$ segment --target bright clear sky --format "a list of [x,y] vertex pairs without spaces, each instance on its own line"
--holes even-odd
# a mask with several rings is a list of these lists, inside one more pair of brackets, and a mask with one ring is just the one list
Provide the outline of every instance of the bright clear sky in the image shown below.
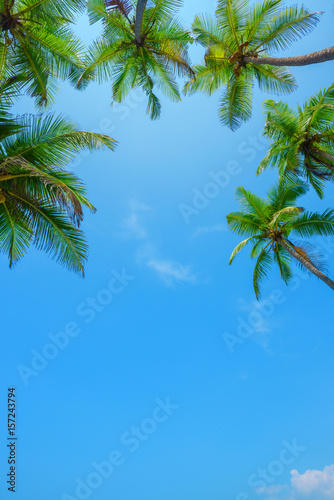
[[[83,226],[90,244],[90,256],[84,281],[34,250],[11,272],[4,257],[0,257],[2,290],[1,298],[0,485],[1,499],[12,498],[3,478],[8,473],[6,439],[6,387],[16,385],[18,412],[18,476],[16,500],[221,500],[322,500],[334,498],[333,441],[333,350],[332,291],[323,283],[296,270],[297,278],[292,287],[286,287],[275,271],[263,287],[263,302],[256,303],[252,286],[253,265],[245,249],[230,268],[227,258],[240,238],[227,232],[225,215],[238,207],[233,194],[239,184],[263,196],[277,176],[271,171],[256,178],[255,171],[266,150],[259,138],[264,124],[260,103],[268,96],[255,90],[253,119],[234,134],[220,125],[217,115],[217,96],[194,95],[177,104],[164,100],[161,120],[152,123],[145,113],[146,103],[139,91],[133,92],[127,102],[110,108],[110,85],[91,85],[83,94],[63,85],[54,110],[71,116],[84,130],[98,129],[120,141],[116,153],[106,151],[82,156],[73,168],[88,186],[90,199],[99,208],[96,215],[87,214]],[[304,1],[307,8],[326,11],[316,31],[291,47],[286,55],[301,54],[333,45],[333,4],[330,0]],[[333,62],[294,70],[301,87],[286,99],[294,106],[333,82]],[[197,12],[214,11],[215,1],[186,0],[180,15],[189,26]],[[311,193],[304,198],[303,206],[320,211],[333,206],[333,186],[328,186],[323,202]],[[185,223],[179,205],[191,206],[197,192],[212,195]],[[334,276],[334,239],[315,240],[327,257]],[[78,28],[82,37],[88,39],[99,30],[82,20]],[[201,48],[192,48],[193,63],[200,62],[203,52]],[[239,337],[239,344],[227,346],[226,333]],[[23,113],[33,109],[30,101],[24,100],[18,110]],[[219,188],[211,179],[215,175],[228,180]],[[103,469],[104,478],[95,470],[104,462],[115,463]],[[257,485],[268,488],[259,496],[256,491]],[[44,352],[49,360],[37,359]]]

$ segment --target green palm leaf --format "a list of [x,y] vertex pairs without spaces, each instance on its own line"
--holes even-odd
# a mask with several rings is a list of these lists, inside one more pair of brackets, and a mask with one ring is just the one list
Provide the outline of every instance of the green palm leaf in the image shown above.
[[[15,120],[15,126],[21,127],[2,138],[0,150],[0,252],[8,254],[10,266],[23,257],[31,243],[52,256],[57,261],[69,269],[83,274],[85,261],[88,254],[87,242],[78,227],[83,218],[83,205],[95,212],[94,207],[87,198],[86,190],[79,178],[66,170],[67,164],[82,148],[97,149],[104,147],[114,148],[116,141],[105,135],[76,130],[75,124],[63,117],[50,114],[45,116],[26,116]],[[1,131],[1,111],[0,113],[0,133]]]
[[295,6],[283,10],[273,17],[261,34],[261,39],[257,45],[256,50],[264,45],[267,51],[276,51],[288,48],[293,43],[313,30],[319,21],[321,13],[310,13],[306,8]]
[[148,98],[147,112],[153,120],[159,118],[161,111],[160,101],[155,92],[155,87],[173,101],[179,101],[181,96],[175,76],[184,76],[193,77],[187,50],[189,45],[193,40],[189,33],[184,29],[175,14],[182,4],[181,0],[156,0],[154,7],[146,8],[141,23],[141,31],[138,41],[135,33],[136,19],[128,17],[131,15],[113,1],[114,8],[106,10],[102,0],[90,0],[88,4],[88,10],[91,22],[102,21],[103,25],[103,31],[101,37],[91,45],[84,63],[85,69],[79,77],[77,83],[78,88],[84,88],[90,81],[111,81],[113,92],[113,99],[120,103],[132,88],[140,88],[144,91]]
[[287,229],[291,229],[300,236],[305,237],[310,237],[316,235],[326,235],[326,236],[334,234],[334,209],[328,209],[321,213],[315,213],[305,212],[295,221],[289,222],[287,225]]
[[2,9],[0,40],[0,81],[13,77],[19,73],[24,73],[27,79],[26,86],[27,93],[36,99],[37,105],[44,105],[53,101],[57,86],[58,79],[71,79],[71,75],[82,67],[81,58],[83,47],[71,28],[71,24],[75,21],[77,14],[83,11],[86,3],[82,0],[39,0],[17,0],[9,2],[2,2]]
[[293,276],[290,265],[291,261],[291,259],[288,253],[279,245],[277,245],[274,252],[274,258],[276,262],[278,265],[280,271],[280,275],[283,281],[287,284],[292,280]]
[[0,204],[0,252],[6,254],[9,259],[9,266],[12,267],[26,252],[31,242],[33,236],[33,232],[29,225],[29,224],[25,217],[21,214],[13,213],[9,204],[5,202]]
[[229,263],[231,264],[238,253],[249,243],[253,243],[250,255],[257,258],[253,274],[253,284],[256,297],[259,298],[262,280],[268,275],[272,263],[276,262],[282,279],[287,284],[291,281],[292,275],[290,264],[293,257],[297,264],[302,265],[332,288],[334,289],[334,283],[320,269],[323,264],[312,258],[312,252],[307,251],[308,243],[296,244],[291,241],[291,235],[295,234],[304,237],[310,237],[316,235],[321,235],[325,236],[334,234],[334,210],[328,209],[321,214],[317,213],[304,212],[304,208],[296,206],[296,202],[299,196],[303,195],[308,191],[308,186],[293,175],[288,175],[273,186],[269,191],[266,199],[262,199],[241,187],[236,189],[236,197],[241,207],[241,211],[230,213],[227,217],[228,226],[234,233],[249,236],[236,246],[231,255]]
[[[283,49],[313,29],[319,19],[319,13],[311,13],[305,8],[293,7],[289,9],[282,9],[283,0],[262,0],[251,7],[249,0],[219,0],[215,20],[208,16],[200,15],[196,16],[193,26],[193,32],[197,40],[206,50],[204,64],[199,65],[194,68],[195,74],[185,86],[185,93],[200,91],[210,94],[220,88],[224,88],[220,103],[219,114],[222,124],[234,130],[238,128],[251,117],[252,107],[252,89],[255,79],[261,90],[277,94],[289,93],[296,89],[296,82],[290,71],[285,67],[256,64],[256,59],[266,57],[268,53],[279,49]],[[270,129],[268,125],[268,134]]]
[[258,173],[269,167],[274,167],[278,169],[280,176],[285,176],[289,171],[305,178],[316,191],[321,199],[323,195],[324,181],[329,180],[334,180],[334,130],[333,126],[334,120],[334,84],[327,89],[319,92],[306,101],[296,112],[283,102],[266,101],[263,106],[267,114],[266,119],[265,133],[271,141],[267,156],[260,163]]
[[230,127],[234,131],[238,129],[245,121],[249,120],[251,116],[253,87],[251,81],[241,76],[237,77],[233,76],[229,82],[220,103],[219,116],[222,124]]
[[270,270],[272,262],[272,257],[269,251],[264,248],[261,252],[254,267],[253,278],[253,285],[257,300],[260,298],[260,286],[262,281],[268,274]]
[[245,246],[250,242],[257,238],[261,238],[261,236],[252,236],[248,238],[239,243],[235,248],[232,253],[229,262],[229,264],[232,264],[233,261],[236,256],[242,249]]

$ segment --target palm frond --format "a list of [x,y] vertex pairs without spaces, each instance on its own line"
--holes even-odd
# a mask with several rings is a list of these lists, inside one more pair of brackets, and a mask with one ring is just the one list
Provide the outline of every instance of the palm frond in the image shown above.
[[255,240],[253,239],[258,239],[263,237],[260,235],[257,236],[252,236],[244,240],[237,245],[233,251],[230,258],[229,263],[231,265],[233,263],[234,259],[238,253],[242,250],[242,248],[248,244],[250,242]]
[[9,267],[11,267],[20,259],[24,256],[31,242],[33,236],[33,232],[30,228],[28,222],[24,216],[24,214],[17,215],[17,210],[14,212],[11,207],[10,200],[0,204],[0,251],[8,256],[9,260]]
[[108,15],[107,0],[88,0],[87,5],[87,12],[90,23],[93,24],[100,21],[105,22]]
[[121,13],[122,13],[126,18],[131,11],[132,11],[133,7],[133,6],[129,0],[105,0],[106,10],[108,11],[113,10],[117,10]]
[[283,50],[289,47],[294,42],[311,32],[317,24],[320,18],[320,13],[310,13],[310,11],[304,7],[294,6],[283,10],[273,17],[261,34],[261,39],[254,50],[257,50],[264,45],[267,51],[274,51]]
[[248,214],[244,212],[238,211],[236,212],[232,212],[228,215],[226,217],[229,229],[238,234],[243,235],[249,234],[253,236],[257,235],[263,231],[263,225],[259,221],[257,217],[252,214]]
[[260,38],[263,31],[274,16],[277,15],[284,0],[265,0],[255,3],[248,17],[245,29],[245,39],[251,42]]
[[143,26],[144,24],[144,31],[151,26],[154,21],[159,24],[164,22],[172,18],[179,10],[183,3],[183,0],[154,0],[155,6],[151,9],[147,9],[144,15]]
[[84,276],[84,264],[88,255],[88,246],[82,232],[71,224],[67,219],[62,210],[42,200],[31,200],[27,197],[21,197],[10,191],[10,194],[22,208],[26,214],[34,233],[34,237],[33,242],[37,249],[42,250],[48,254],[59,263],[70,270],[77,272]]
[[269,221],[268,205],[267,205],[266,201],[240,186],[241,187],[236,188],[235,196],[238,201],[241,208],[251,214],[256,217],[259,222],[266,225]]
[[272,213],[275,213],[283,209],[296,203],[297,198],[306,194],[309,188],[306,183],[301,181],[298,177],[291,175],[287,175],[284,179],[272,186],[272,187],[268,192],[267,198],[270,203],[271,207]]
[[249,12],[249,0],[218,0],[218,5],[216,13],[217,17],[218,27],[223,31],[228,30],[232,33],[238,48],[240,41],[240,35],[243,34],[244,29],[247,16]]
[[312,131],[317,132],[321,132],[329,128],[332,130],[334,118],[334,83],[329,88],[319,92],[308,100],[300,111],[300,121],[302,130],[309,133]]
[[236,77],[238,76],[233,75],[230,80],[220,102],[219,115],[221,123],[227,126],[234,131],[238,129],[243,123],[249,120],[251,116],[252,104],[253,85],[250,80],[242,76]]
[[253,278],[253,285],[257,300],[259,299],[261,294],[260,289],[262,280],[267,277],[268,273],[270,270],[273,259],[269,251],[265,247],[261,252],[254,267]]
[[283,281],[287,284],[290,282],[293,276],[290,265],[291,260],[290,256],[286,250],[284,248],[277,244],[274,253],[274,258],[276,262],[278,265],[280,271],[280,275]]
[[252,70],[258,82],[260,90],[277,94],[285,94],[293,92],[297,88],[297,84],[294,77],[288,68],[282,67],[277,67],[266,65],[253,65]]
[[312,212],[305,212],[296,220],[288,223],[286,227],[295,233],[302,237],[310,237],[315,235],[319,235],[328,236],[334,234],[334,209],[327,209],[322,213]]
[[269,227],[278,227],[279,223],[286,222],[292,219],[293,220],[301,214],[304,210],[302,207],[290,206],[292,207],[286,207],[282,209],[281,209],[273,214],[270,222]]
[[196,15],[195,19],[192,26],[193,32],[196,38],[196,41],[205,47],[214,44],[220,45],[224,43],[221,30],[218,27],[216,20],[212,16],[206,15]]
[[266,100],[263,104],[263,108],[266,114],[266,121],[265,132],[268,138],[273,138],[281,140],[287,137],[293,137],[298,131],[298,126],[299,126],[297,114],[289,107],[289,105],[281,101],[278,102],[273,100]]
[[198,91],[202,91],[209,95],[220,89],[222,86],[229,82],[233,75],[231,68],[226,65],[222,64],[216,67],[201,65],[197,65],[193,68],[195,73],[195,77],[185,85],[184,90],[184,94],[192,94]]

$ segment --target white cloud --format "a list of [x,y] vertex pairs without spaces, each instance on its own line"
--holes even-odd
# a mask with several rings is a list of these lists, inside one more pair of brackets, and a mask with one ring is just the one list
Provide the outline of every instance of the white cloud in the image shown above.
[[308,470],[303,474],[299,474],[297,470],[292,470],[291,473],[292,476],[291,481],[292,488],[299,494],[306,497],[313,495],[317,495],[317,498],[332,499],[334,498],[334,465],[330,465],[325,467],[323,471],[317,470]]
[[154,270],[164,282],[167,286],[171,286],[176,283],[184,282],[194,284],[196,283],[196,277],[189,266],[185,266],[178,262],[167,260],[162,260],[152,259],[147,262],[147,266]]
[[297,470],[291,470],[291,486],[283,485],[275,485],[264,488],[257,492],[264,495],[263,500],[334,500],[334,465],[328,465],[330,466],[325,466],[323,470],[307,470],[304,474],[300,474]]
[[203,234],[207,234],[209,233],[225,231],[226,229],[226,227],[222,224],[217,224],[217,225],[209,227],[207,226],[202,227],[198,227],[193,234],[192,237],[197,237]]
[[128,238],[143,239],[147,237],[147,232],[142,223],[142,219],[143,213],[150,211],[152,208],[146,205],[135,200],[131,200],[129,204],[129,212],[127,216],[122,220],[121,227],[122,232],[121,233],[123,237]]

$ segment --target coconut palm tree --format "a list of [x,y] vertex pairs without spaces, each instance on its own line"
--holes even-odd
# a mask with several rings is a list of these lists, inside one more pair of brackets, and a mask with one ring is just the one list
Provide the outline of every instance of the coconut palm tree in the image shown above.
[[74,35],[69,26],[76,16],[85,6],[84,0],[0,0],[0,82],[19,73],[26,74],[26,87],[28,94],[36,98],[38,104],[43,105],[52,100],[56,89],[56,82],[58,78],[64,79],[73,76],[77,76],[78,68],[82,66],[80,57],[83,53],[83,46]]
[[193,40],[188,32],[184,30],[174,15],[182,3],[180,0],[156,0],[152,7],[141,0],[137,2],[110,0],[88,0],[88,11],[91,22],[103,21],[103,34],[90,48],[88,56],[85,61],[85,70],[78,80],[78,87],[82,88],[91,80],[105,81],[111,80],[112,84],[113,100],[121,103],[132,88],[141,87],[148,96],[148,104],[147,111],[153,120],[160,116],[161,106],[159,99],[153,91],[155,86],[161,90],[166,96],[175,101],[180,101],[180,94],[174,74],[193,76],[187,53],[187,46]]
[[265,133],[271,142],[267,155],[260,163],[258,173],[269,167],[277,167],[281,177],[287,172],[292,172],[299,176],[305,177],[315,189],[318,194],[322,199],[324,180],[334,180],[334,83],[326,90],[319,92],[296,110],[282,102],[276,102],[271,100],[265,101],[264,107],[267,114],[266,118]]
[[249,0],[219,0],[215,19],[206,15],[197,15],[193,24],[193,31],[199,43],[206,48],[205,63],[194,67],[195,77],[187,83],[184,89],[186,93],[202,91],[210,95],[219,89],[224,88],[220,103],[219,115],[222,123],[234,130],[251,117],[253,84],[256,80],[260,89],[269,93],[284,94],[293,91],[296,87],[295,79],[287,67],[288,63],[282,67],[267,60],[267,54],[283,49],[312,30],[319,20],[319,13],[311,13],[303,7],[282,8],[283,0],[264,0],[256,3],[251,9]]
[[[83,218],[83,205],[94,211],[96,210],[86,197],[86,190],[76,175],[68,172],[65,168],[70,160],[83,148],[97,149],[105,146],[113,150],[115,141],[108,136],[81,131],[68,119],[49,114],[45,116],[26,116],[13,123],[20,127],[19,131],[10,130],[2,135],[0,145],[0,252],[8,255],[10,268],[24,255],[31,244],[49,254],[60,263],[69,269],[83,274],[88,247],[79,225]],[[2,110],[1,121],[3,121],[4,110]],[[5,128],[0,126],[0,131]]]
[[273,186],[268,193],[267,199],[263,199],[240,187],[235,191],[242,210],[230,213],[227,217],[228,226],[234,232],[241,235],[248,235],[247,239],[238,244],[232,253],[229,263],[231,264],[238,253],[247,243],[252,243],[251,257],[257,257],[253,275],[253,285],[257,299],[260,295],[260,282],[268,274],[271,264],[275,261],[279,268],[281,277],[287,285],[293,276],[290,266],[291,258],[296,260],[301,266],[311,272],[334,290],[334,282],[319,269],[320,265],[316,263],[318,257],[312,254],[307,243],[299,243],[291,240],[291,234],[304,238],[308,238],[314,235],[334,235],[334,210],[328,209],[322,213],[312,212],[305,212],[303,208],[296,206],[296,199],[307,192],[309,186],[297,178],[289,176],[289,177]]

